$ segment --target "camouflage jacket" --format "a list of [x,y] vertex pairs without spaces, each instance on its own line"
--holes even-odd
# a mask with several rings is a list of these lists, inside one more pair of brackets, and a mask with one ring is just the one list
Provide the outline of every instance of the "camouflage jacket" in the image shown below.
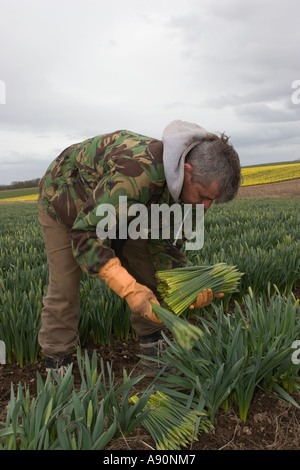
[[[64,225],[69,229],[75,258],[83,270],[91,276],[97,276],[102,266],[111,258],[115,256],[112,240],[108,238],[98,238],[96,228],[100,218],[97,214],[97,208],[102,204],[112,204],[116,209],[116,222],[118,226],[119,212],[119,196],[127,196],[128,208],[133,204],[142,203],[149,210],[152,204],[174,204],[167,187],[162,160],[163,150],[163,145],[161,141],[130,132],[122,130],[88,139],[83,142],[72,145],[63,151],[49,167],[40,182],[40,199],[44,210],[56,221]],[[182,251],[183,241],[181,237],[174,245],[174,234],[171,227],[170,239],[163,239],[161,235],[158,239],[153,240],[149,237],[147,243],[150,257],[156,269],[169,269],[173,267],[184,266],[186,262],[186,258]]]

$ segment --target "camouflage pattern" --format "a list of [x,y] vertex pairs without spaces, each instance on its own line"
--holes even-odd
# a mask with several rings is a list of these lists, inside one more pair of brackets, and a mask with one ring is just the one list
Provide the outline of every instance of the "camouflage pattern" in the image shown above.
[[[161,204],[165,203],[170,205],[174,203],[167,188],[162,160],[163,150],[163,145],[161,141],[127,131],[122,130],[92,138],[80,143],[72,145],[63,151],[49,167],[40,182],[40,198],[43,209],[57,222],[64,225],[69,229],[75,258],[83,270],[91,276],[97,276],[102,266],[111,258],[115,256],[113,240],[97,238],[96,228],[101,217],[96,213],[98,207],[102,204],[111,204],[115,207],[117,218],[117,227],[119,218],[119,196],[126,196],[129,208],[132,204],[140,203],[146,206],[150,212],[151,204]],[[161,237],[157,240],[148,239],[147,245],[150,257],[156,269],[169,269],[173,267],[184,266],[187,259],[181,251],[183,243],[181,239],[173,246],[174,234],[171,227],[170,239],[165,240]]]

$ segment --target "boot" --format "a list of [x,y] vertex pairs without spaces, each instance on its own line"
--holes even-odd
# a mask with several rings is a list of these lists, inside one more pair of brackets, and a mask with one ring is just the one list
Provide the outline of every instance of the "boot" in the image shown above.
[[56,370],[61,378],[63,378],[68,368],[72,362],[71,357],[71,355],[64,355],[66,356],[60,355],[62,356],[52,356],[54,357],[46,356],[45,358],[45,362],[46,372],[48,372],[52,370]]
[[[166,343],[162,336],[160,331],[151,335],[140,337],[140,350],[142,355],[152,357],[158,359],[161,357],[162,353],[166,347]],[[140,365],[141,373],[147,377],[154,377],[163,370],[170,372],[174,372],[173,368],[172,368],[163,362],[155,361],[146,358],[142,358]]]

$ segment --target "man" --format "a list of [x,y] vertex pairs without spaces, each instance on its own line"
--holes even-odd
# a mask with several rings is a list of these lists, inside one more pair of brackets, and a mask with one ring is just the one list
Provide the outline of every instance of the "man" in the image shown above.
[[[156,303],[161,302],[157,289],[156,271],[184,266],[187,260],[182,251],[184,237],[177,237],[172,226],[169,239],[145,237],[136,238],[124,237],[123,208],[120,204],[120,197],[126,200],[128,213],[135,204],[142,204],[149,212],[153,204],[203,204],[206,211],[213,202],[227,202],[235,197],[241,180],[239,157],[224,135],[218,137],[195,124],[176,120],[169,124],[164,131],[162,141],[124,130],[98,136],[68,147],[50,166],[40,182],[39,217],[45,242],[49,267],[49,284],[42,314],[42,325],[39,335],[39,340],[48,368],[64,366],[68,363],[70,352],[78,345],[79,290],[82,271],[93,277],[102,279],[117,295],[126,300],[131,310],[131,324],[139,336],[142,354],[157,355],[161,342],[161,323],[152,310],[150,300]],[[109,205],[116,210],[111,228],[115,236],[98,236],[102,213],[100,209]],[[221,296],[208,290],[200,293],[192,308],[209,305],[214,295]]]

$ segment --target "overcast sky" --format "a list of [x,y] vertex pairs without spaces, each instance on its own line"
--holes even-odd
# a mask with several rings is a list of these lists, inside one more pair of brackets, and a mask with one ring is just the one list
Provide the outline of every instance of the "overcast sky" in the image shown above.
[[242,165],[300,159],[300,105],[292,102],[292,83],[300,79],[300,4],[299,0],[57,0],[0,0],[0,184],[41,177],[49,164],[68,145],[96,135],[120,129],[127,129],[160,139],[164,128],[171,120],[178,119],[197,123],[212,132],[226,132],[239,154]]

